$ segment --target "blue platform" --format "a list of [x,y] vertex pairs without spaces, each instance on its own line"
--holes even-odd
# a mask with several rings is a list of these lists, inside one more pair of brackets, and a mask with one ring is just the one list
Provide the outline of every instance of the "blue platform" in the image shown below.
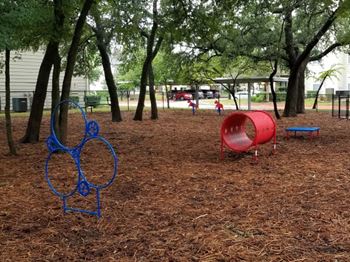
[[296,133],[299,132],[306,132],[308,133],[310,138],[313,138],[314,134],[316,133],[317,136],[319,136],[320,127],[310,127],[300,126],[296,126],[294,127],[289,127],[285,129],[286,133],[286,137],[289,138],[289,132],[294,132],[294,136],[296,136]]
[[297,127],[289,127],[285,129],[287,131],[294,132],[298,131],[303,132],[312,132],[319,131],[320,129],[320,127],[301,127],[295,126]]

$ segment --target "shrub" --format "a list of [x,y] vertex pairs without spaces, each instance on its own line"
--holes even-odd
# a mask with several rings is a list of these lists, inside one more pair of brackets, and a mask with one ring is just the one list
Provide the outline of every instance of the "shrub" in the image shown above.
[[310,91],[307,91],[306,98],[315,98],[317,93],[317,91],[312,91],[314,90]]
[[254,96],[252,96],[252,101],[255,102],[262,102],[266,101],[266,95],[265,93],[262,93],[258,94]]

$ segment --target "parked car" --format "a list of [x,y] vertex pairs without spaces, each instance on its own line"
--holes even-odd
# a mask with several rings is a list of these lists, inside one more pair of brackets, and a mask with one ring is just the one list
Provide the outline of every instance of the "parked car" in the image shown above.
[[183,92],[179,92],[175,94],[175,100],[190,100],[192,99],[192,95],[191,93]]
[[206,93],[206,97],[207,99],[211,99],[214,98],[214,95],[212,91],[207,91]]
[[200,99],[204,99],[204,93],[202,91],[198,91],[198,98]]

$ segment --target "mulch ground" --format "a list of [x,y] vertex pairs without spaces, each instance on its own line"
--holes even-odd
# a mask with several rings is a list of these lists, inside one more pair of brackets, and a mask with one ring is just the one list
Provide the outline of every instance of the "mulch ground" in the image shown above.
[[[48,151],[44,142],[49,132],[49,117],[44,118],[40,144],[18,144],[19,157],[6,156],[7,149],[4,118],[0,118],[0,261],[72,261],[77,260],[114,261],[350,261],[350,122],[331,117],[330,113],[311,113],[277,121],[277,154],[271,155],[272,143],[260,146],[258,164],[253,161],[253,152],[240,155],[225,150],[225,159],[220,161],[219,152],[220,144],[219,129],[224,118],[211,111],[200,111],[193,117],[190,110],[160,111],[160,119],[156,121],[149,120],[148,111],[143,122],[134,122],[132,113],[123,113],[124,122],[112,123],[108,113],[94,113],[88,115],[89,119],[95,119],[100,123],[101,133],[114,147],[119,159],[118,176],[111,186],[101,191],[102,218],[79,213],[63,213],[61,200],[50,191],[44,175],[44,167]],[[83,172],[98,184],[111,176],[112,157],[102,143],[87,145],[82,162]],[[66,154],[58,154],[50,161],[49,172],[55,185],[63,190],[70,190],[76,180],[76,169],[71,159]],[[284,140],[284,128],[294,125],[321,126],[321,137],[311,140],[300,137]],[[74,114],[70,123],[71,138],[79,141],[81,136],[80,115]],[[27,119],[17,116],[13,121],[16,142],[23,135]],[[95,208],[92,199],[77,196],[69,203],[74,206]]]

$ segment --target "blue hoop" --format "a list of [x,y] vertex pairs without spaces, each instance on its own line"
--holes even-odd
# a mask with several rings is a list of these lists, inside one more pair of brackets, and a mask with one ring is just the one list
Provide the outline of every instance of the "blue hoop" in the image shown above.
[[72,158],[77,168],[78,173],[79,171],[79,167],[76,162],[76,159],[71,155],[69,151],[65,151],[64,149],[57,149],[57,150],[50,152],[49,155],[46,160],[45,167],[45,178],[50,188],[54,194],[62,198],[72,196],[77,190],[77,186],[79,181],[79,177],[77,180],[77,184],[73,190],[69,193],[65,194],[58,191],[57,191],[51,182],[51,181],[48,174],[48,165],[52,155],[59,152],[59,151],[63,151],[64,153],[68,153]]
[[[86,213],[100,217],[101,212],[100,209],[100,190],[111,185],[117,175],[118,158],[111,144],[104,138],[99,135],[100,128],[97,122],[93,120],[89,121],[87,120],[86,115],[81,107],[73,101],[66,100],[59,103],[55,108],[51,117],[51,135],[47,138],[46,143],[48,148],[49,154],[46,160],[45,167],[45,178],[52,192],[63,200],[63,206],[64,212],[70,211]],[[96,185],[88,181],[83,172],[80,165],[80,159],[82,150],[86,143],[94,139],[96,139],[104,143],[112,154],[114,162],[113,173],[112,178],[107,183],[100,185]],[[74,147],[69,147],[62,144],[58,139],[54,130],[55,118],[59,108],[64,103],[71,103],[81,111],[85,124],[85,131],[83,139]],[[54,187],[49,177],[48,165],[52,155],[60,151],[62,151],[69,154],[73,159],[77,169],[77,181],[73,190],[66,194],[57,191]],[[91,189],[96,190],[96,211],[92,211],[76,208],[67,207],[67,199],[72,196],[78,191],[79,194],[85,197],[91,193]]]
[[81,175],[83,176],[84,180],[88,183],[90,187],[98,189],[102,189],[107,187],[112,184],[117,174],[118,158],[113,148],[109,142],[105,139],[102,137],[98,136],[96,137],[88,137],[84,142],[80,149],[79,156],[79,160],[78,158],[79,164],[78,164],[80,168],[80,159],[83,147],[85,146],[87,142],[91,141],[96,139],[101,141],[107,146],[109,150],[112,154],[114,162],[113,173],[112,178],[106,183],[101,185],[97,185],[90,182],[88,180],[82,171]]
[[[77,147],[80,147],[86,138],[87,136],[87,125],[88,123],[86,115],[82,108],[75,102],[68,100],[64,100],[57,104],[51,116],[51,128],[50,126],[52,136],[55,141],[55,143],[61,147],[62,148],[64,148],[68,150],[71,150]],[[61,143],[58,138],[55,131],[55,116],[58,115],[59,111],[61,105],[66,103],[69,104],[69,103],[74,105],[74,107],[78,108],[80,111],[82,115],[85,125],[85,130],[83,139],[74,147],[69,147]]]

